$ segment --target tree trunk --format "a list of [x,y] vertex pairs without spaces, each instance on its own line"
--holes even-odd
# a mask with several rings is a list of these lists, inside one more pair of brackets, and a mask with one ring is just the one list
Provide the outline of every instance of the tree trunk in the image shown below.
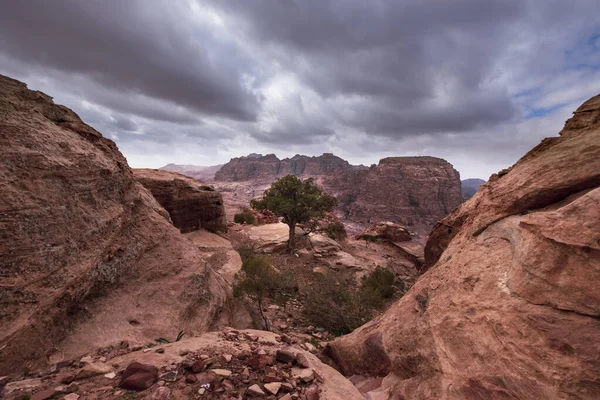
[[265,316],[262,305],[262,301],[259,300],[258,303],[259,312],[260,314],[263,319],[264,326],[264,330],[269,331],[270,331],[270,324],[268,318]]
[[287,250],[290,254],[294,252],[295,244],[295,223],[292,224],[288,224],[289,228],[289,235],[287,245]]

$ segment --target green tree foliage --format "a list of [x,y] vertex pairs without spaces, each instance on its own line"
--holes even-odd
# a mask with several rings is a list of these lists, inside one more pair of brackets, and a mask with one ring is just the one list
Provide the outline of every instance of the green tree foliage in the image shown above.
[[255,217],[253,211],[246,207],[243,207],[240,213],[236,213],[234,216],[234,221],[235,223],[251,225],[255,223]]
[[287,244],[287,250],[292,253],[294,249],[295,228],[297,223],[304,223],[316,218],[321,218],[328,211],[332,211],[336,204],[336,199],[326,193],[318,186],[314,182],[312,178],[307,179],[303,181],[292,175],[288,175],[274,182],[271,187],[264,192],[262,199],[255,199],[251,201],[251,207],[257,211],[270,210],[279,217],[283,217],[283,222],[289,226],[289,236]]
[[353,280],[342,282],[336,280],[333,276],[326,274],[316,281],[307,290],[303,313],[310,323],[324,328],[336,335],[341,335],[349,333],[370,320],[377,312],[385,307],[394,294],[394,287],[395,277],[392,271],[379,267],[363,278],[362,283],[358,288]]
[[233,288],[234,297],[246,296],[255,303],[263,321],[265,330],[270,330],[270,325],[268,320],[264,314],[264,303],[267,297],[285,306],[286,301],[297,291],[297,286],[295,281],[291,275],[287,274],[281,273],[274,268],[267,257],[261,256],[253,256],[245,260],[241,269],[241,273],[236,276]]

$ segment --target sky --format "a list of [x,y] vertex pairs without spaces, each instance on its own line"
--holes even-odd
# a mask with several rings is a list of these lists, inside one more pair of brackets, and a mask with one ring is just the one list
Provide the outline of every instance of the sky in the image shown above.
[[61,0],[53,1],[17,0],[0,2],[0,73],[26,82],[30,88],[43,91],[78,113],[85,122],[116,142],[132,167],[159,167],[168,163],[214,165],[251,152],[289,157],[296,154],[319,155],[328,151],[357,164],[369,165],[389,156],[427,155],[445,158],[466,178],[484,178],[511,165],[544,137],[555,136],[579,104],[600,92],[600,1],[596,0],[369,0],[178,0]]

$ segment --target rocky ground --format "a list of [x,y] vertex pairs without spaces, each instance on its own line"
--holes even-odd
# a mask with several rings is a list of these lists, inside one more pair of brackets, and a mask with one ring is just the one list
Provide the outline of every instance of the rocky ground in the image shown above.
[[248,398],[317,400],[322,399],[355,399],[363,397],[352,384],[332,368],[322,363],[314,354],[317,350],[307,343],[294,343],[285,335],[279,335],[268,332],[227,328],[220,332],[215,332],[173,343],[132,346],[125,341],[116,346],[101,348],[79,359],[64,360],[53,365],[50,369],[34,375],[25,375],[6,384],[2,392],[6,399],[24,399],[39,400],[62,398],[67,400],[88,399],[184,399],[188,398],[207,399],[244,399]]

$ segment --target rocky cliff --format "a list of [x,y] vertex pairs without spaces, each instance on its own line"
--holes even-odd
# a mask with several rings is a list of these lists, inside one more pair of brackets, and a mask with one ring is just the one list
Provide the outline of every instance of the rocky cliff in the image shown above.
[[77,337],[72,343],[81,352],[127,338],[143,344],[162,336],[173,337],[180,329],[192,334],[206,331],[220,310],[227,294],[222,281],[208,266],[196,247],[169,222],[167,213],[135,179],[126,161],[113,142],[82,122],[71,110],[53,103],[52,98],[40,92],[28,90],[24,83],[0,76],[0,208],[0,371],[0,375],[17,372],[46,362],[48,357],[70,356],[52,353],[67,339]]
[[236,182],[240,181],[271,182],[278,178],[291,174],[302,177],[313,177],[331,175],[345,172],[364,167],[354,167],[346,161],[330,153],[324,153],[322,156],[314,157],[299,155],[281,160],[273,154],[269,154],[265,156],[256,155],[252,155],[245,157],[234,158],[220,168],[220,169],[215,175],[215,181],[225,181]]
[[191,178],[175,172],[151,169],[134,169],[133,173],[137,181],[150,191],[159,204],[167,210],[174,225],[183,233],[191,232],[199,229],[203,229],[213,232],[225,232],[227,228],[222,195],[210,186]]
[[381,398],[440,399],[595,399],[600,398],[600,294],[597,285],[600,276],[600,95],[582,105],[566,124],[559,137],[546,139],[510,168],[495,175],[469,200],[436,225],[427,243],[426,256],[432,266],[403,297],[382,315],[329,347],[329,352],[345,374],[362,373],[386,378],[377,381]]
[[235,158],[223,166],[215,176],[216,182],[245,182],[256,185],[269,183],[280,177],[291,174],[304,178],[313,177],[328,192],[338,198],[339,207],[338,213],[342,216],[364,225],[379,221],[387,220],[405,225],[425,234],[437,220],[445,216],[462,202],[459,174],[449,163],[442,159],[431,157],[394,157],[381,160],[379,164],[370,168],[362,166],[353,166],[346,161],[332,154],[327,153],[318,157],[296,156],[290,159],[280,160],[273,154],[262,157],[245,157]]
[[396,222],[411,227],[417,230],[426,231],[439,219],[445,216],[461,203],[462,199],[461,194],[459,173],[446,161],[438,158],[430,157],[395,157],[382,159],[376,167],[370,169],[361,181],[351,193],[356,196],[356,201],[349,206],[349,215],[352,219],[367,222],[373,221],[373,219]]

